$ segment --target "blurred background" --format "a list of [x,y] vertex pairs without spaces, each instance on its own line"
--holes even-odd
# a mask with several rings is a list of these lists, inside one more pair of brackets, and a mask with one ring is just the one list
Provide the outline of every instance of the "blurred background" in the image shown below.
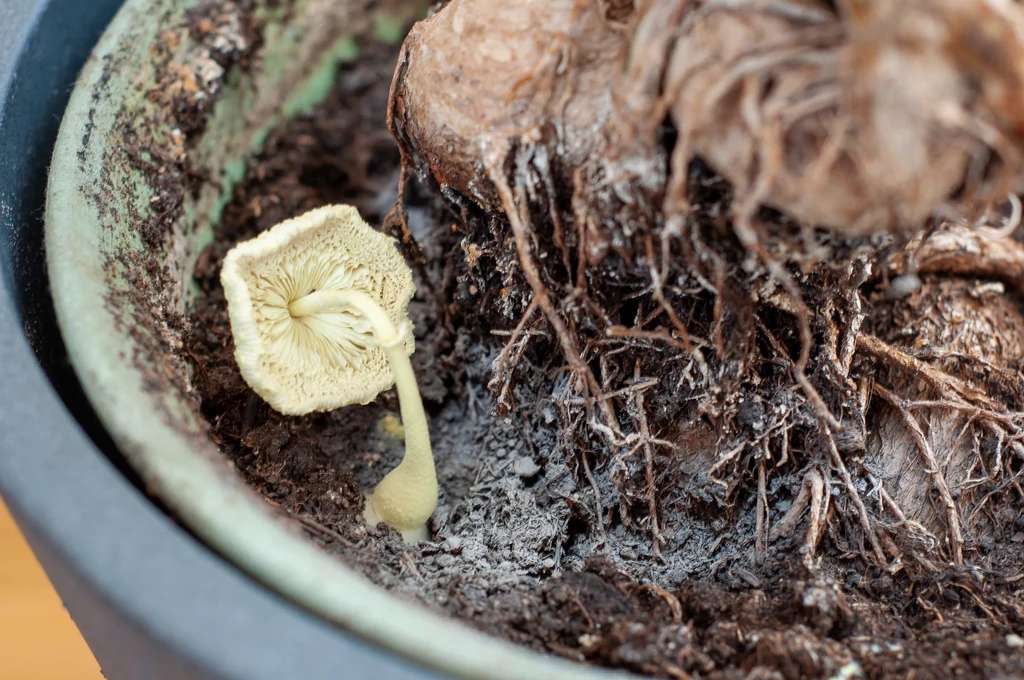
[[97,664],[74,624],[16,526],[6,507],[0,498],[0,680],[99,680],[102,676]]

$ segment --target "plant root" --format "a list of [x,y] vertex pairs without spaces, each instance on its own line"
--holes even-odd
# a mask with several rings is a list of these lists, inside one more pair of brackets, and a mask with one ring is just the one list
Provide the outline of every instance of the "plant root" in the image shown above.
[[[392,84],[388,123],[409,168],[430,179],[461,211],[464,261],[457,261],[439,298],[459,300],[452,318],[504,338],[488,385],[507,419],[531,404],[551,404],[559,420],[559,438],[586,499],[572,505],[606,533],[616,522],[650,536],[652,553],[665,558],[678,548],[679,516],[746,518],[745,554],[764,566],[773,540],[793,534],[807,515],[803,566],[815,569],[822,542],[890,571],[945,569],[942,552],[955,567],[971,563],[978,526],[1003,494],[1024,497],[1021,372],[1003,360],[1015,345],[1011,330],[982,346],[963,346],[952,332],[929,342],[918,321],[977,331],[965,300],[999,299],[1011,319],[1009,293],[1024,293],[1024,247],[1018,237],[1023,208],[1014,194],[1024,183],[1024,30],[1024,8],[991,0],[909,0],[898,7],[875,1],[653,0],[644,3],[534,0],[500,6],[480,0],[453,0],[409,34]],[[891,472],[910,464],[939,500],[937,509],[916,501]],[[978,279],[968,293],[943,305],[925,305],[935,281]],[[901,305],[919,314],[886,321],[879,310]],[[798,481],[791,508],[775,520],[774,507]],[[962,86],[964,79],[981,84],[971,97]]]

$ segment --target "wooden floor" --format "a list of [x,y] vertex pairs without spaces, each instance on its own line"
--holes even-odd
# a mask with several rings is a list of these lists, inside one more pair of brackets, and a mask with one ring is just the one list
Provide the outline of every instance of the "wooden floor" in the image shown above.
[[3,504],[0,499],[0,680],[98,680],[102,678],[97,664]]

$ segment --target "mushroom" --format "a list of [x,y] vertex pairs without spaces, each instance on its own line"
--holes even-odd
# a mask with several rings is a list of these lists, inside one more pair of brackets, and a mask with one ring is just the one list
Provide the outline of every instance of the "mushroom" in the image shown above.
[[364,516],[371,526],[381,521],[398,530],[406,541],[427,539],[425,523],[436,507],[438,489],[425,414],[409,356],[415,350],[407,308],[415,289],[411,273],[393,240],[367,225],[352,206],[322,207],[281,223],[253,239],[235,246],[225,257],[221,278],[236,346],[235,359],[246,382],[276,410],[289,416],[329,410],[356,403],[367,404],[394,383],[398,391],[406,445],[404,457],[367,498]]

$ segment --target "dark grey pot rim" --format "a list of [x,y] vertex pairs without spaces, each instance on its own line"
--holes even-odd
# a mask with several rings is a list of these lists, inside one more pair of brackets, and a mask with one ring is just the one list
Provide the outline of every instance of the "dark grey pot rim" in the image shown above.
[[0,387],[0,489],[109,678],[236,678],[249,680],[336,678],[421,679],[437,677],[351,637],[277,597],[210,552],[151,503],[87,434],[102,440],[102,431],[90,429],[88,408],[74,382],[57,337],[42,270],[41,219],[48,160],[74,77],[121,0],[5,0],[0,10]]

